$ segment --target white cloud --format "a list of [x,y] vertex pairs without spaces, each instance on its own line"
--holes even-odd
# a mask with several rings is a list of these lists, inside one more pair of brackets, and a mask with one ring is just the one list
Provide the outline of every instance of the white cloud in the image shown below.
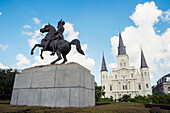
[[0,69],[9,69],[9,67],[5,66],[0,62]]
[[0,14],[1,15],[2,15],[1,11]]
[[75,33],[74,29],[73,24],[72,24],[68,22],[67,23],[66,22],[64,26],[65,28],[64,35],[65,35],[67,40],[70,41],[74,39],[78,39],[79,32],[77,30]]
[[23,54],[18,54],[16,57],[17,62],[18,60],[17,64],[17,68],[19,69],[22,69],[27,68],[30,64],[30,60],[28,60]]
[[[160,73],[160,70],[163,70],[170,69],[170,62],[168,62],[170,58],[170,28],[166,28],[168,29],[161,35],[157,35],[155,31],[154,24],[160,21],[159,20],[159,19],[162,15],[163,14],[161,10],[160,11],[156,5],[155,7],[155,3],[153,1],[151,2],[147,2],[143,4],[138,4],[135,11],[130,17],[134,22],[137,27],[133,26],[126,27],[122,33],[122,36],[127,53],[129,56],[130,61],[130,65],[134,65],[137,68],[141,67],[140,66],[140,54],[141,50],[140,46],[141,44],[146,60],[151,72],[152,77],[153,78],[152,83],[153,83],[166,73]],[[120,39],[116,36],[112,36],[110,40],[112,45],[112,53],[115,57],[117,55],[118,39]],[[152,73],[157,73],[156,75]]]
[[31,48],[36,44],[40,43],[38,42],[42,39],[42,35],[41,37],[39,29],[35,29],[37,30],[34,30],[34,32],[31,37],[31,39],[28,39],[29,44]]
[[162,17],[163,21],[170,21],[170,9],[166,11],[165,11],[162,16],[161,19]]
[[22,34],[30,36],[34,34],[32,32],[28,32],[22,31]]
[[3,50],[6,50],[9,46],[8,45],[4,45],[0,44],[0,48]]
[[40,20],[37,18],[33,18],[35,24],[40,24]]
[[117,63],[111,63],[107,66],[111,68],[116,68],[117,67]]
[[152,1],[153,2],[147,2],[143,4],[138,4],[136,7],[136,9],[134,13],[130,17],[134,22],[136,25],[137,26],[150,26],[155,25],[153,24],[159,21],[158,17],[161,16],[162,12],[160,9],[159,11],[157,6],[154,5],[156,4]]
[[24,25],[23,28],[31,28],[31,26],[29,25]]

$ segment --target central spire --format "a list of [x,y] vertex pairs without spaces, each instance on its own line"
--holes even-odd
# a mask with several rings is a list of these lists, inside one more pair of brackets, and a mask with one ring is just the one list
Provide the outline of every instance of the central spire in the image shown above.
[[118,51],[118,55],[121,55],[126,54],[126,46],[124,46],[123,41],[121,35],[121,33],[119,33],[119,44]]

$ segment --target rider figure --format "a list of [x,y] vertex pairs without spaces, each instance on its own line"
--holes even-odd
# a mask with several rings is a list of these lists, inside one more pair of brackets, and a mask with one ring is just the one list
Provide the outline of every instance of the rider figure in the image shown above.
[[[64,39],[63,33],[64,31],[64,27],[63,27],[65,23],[66,22],[62,21],[62,18],[58,23],[57,29],[58,28],[56,32],[57,33],[53,33],[55,34],[49,38],[49,41],[48,39],[45,45],[44,50],[46,50],[47,49],[50,42],[55,40],[59,41],[60,39]],[[54,44],[53,47],[53,52],[50,54],[53,55],[55,54]]]

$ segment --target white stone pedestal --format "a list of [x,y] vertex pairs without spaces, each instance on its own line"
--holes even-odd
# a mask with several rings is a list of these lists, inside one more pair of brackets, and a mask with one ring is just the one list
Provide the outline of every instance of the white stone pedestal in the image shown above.
[[21,74],[17,74],[15,77],[15,81],[14,83],[12,97],[11,101],[11,105],[19,105],[40,106],[61,107],[83,107],[94,106],[95,104],[95,95],[94,80],[94,76],[90,74],[90,71],[82,66],[76,63],[67,63],[69,64],[55,65],[48,65],[40,67],[36,67],[30,68],[23,70]]

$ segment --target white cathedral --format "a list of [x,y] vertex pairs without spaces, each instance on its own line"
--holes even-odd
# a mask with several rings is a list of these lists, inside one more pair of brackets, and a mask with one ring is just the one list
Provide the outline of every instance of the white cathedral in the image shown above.
[[103,55],[101,71],[101,83],[102,87],[106,93],[105,96],[106,97],[113,97],[114,99],[118,99],[122,97],[125,94],[130,95],[132,99],[133,98],[137,95],[143,95],[152,94],[151,85],[150,79],[149,68],[147,65],[142,49],[141,52],[141,63],[140,72],[136,71],[137,70],[133,67],[135,66],[129,66],[129,57],[127,53],[126,52],[126,48],[123,43],[122,36],[121,38],[121,33],[119,33],[119,40],[118,55],[116,56],[117,60],[117,68],[112,68],[112,72],[111,75],[108,75],[108,72],[106,66],[105,60]]

